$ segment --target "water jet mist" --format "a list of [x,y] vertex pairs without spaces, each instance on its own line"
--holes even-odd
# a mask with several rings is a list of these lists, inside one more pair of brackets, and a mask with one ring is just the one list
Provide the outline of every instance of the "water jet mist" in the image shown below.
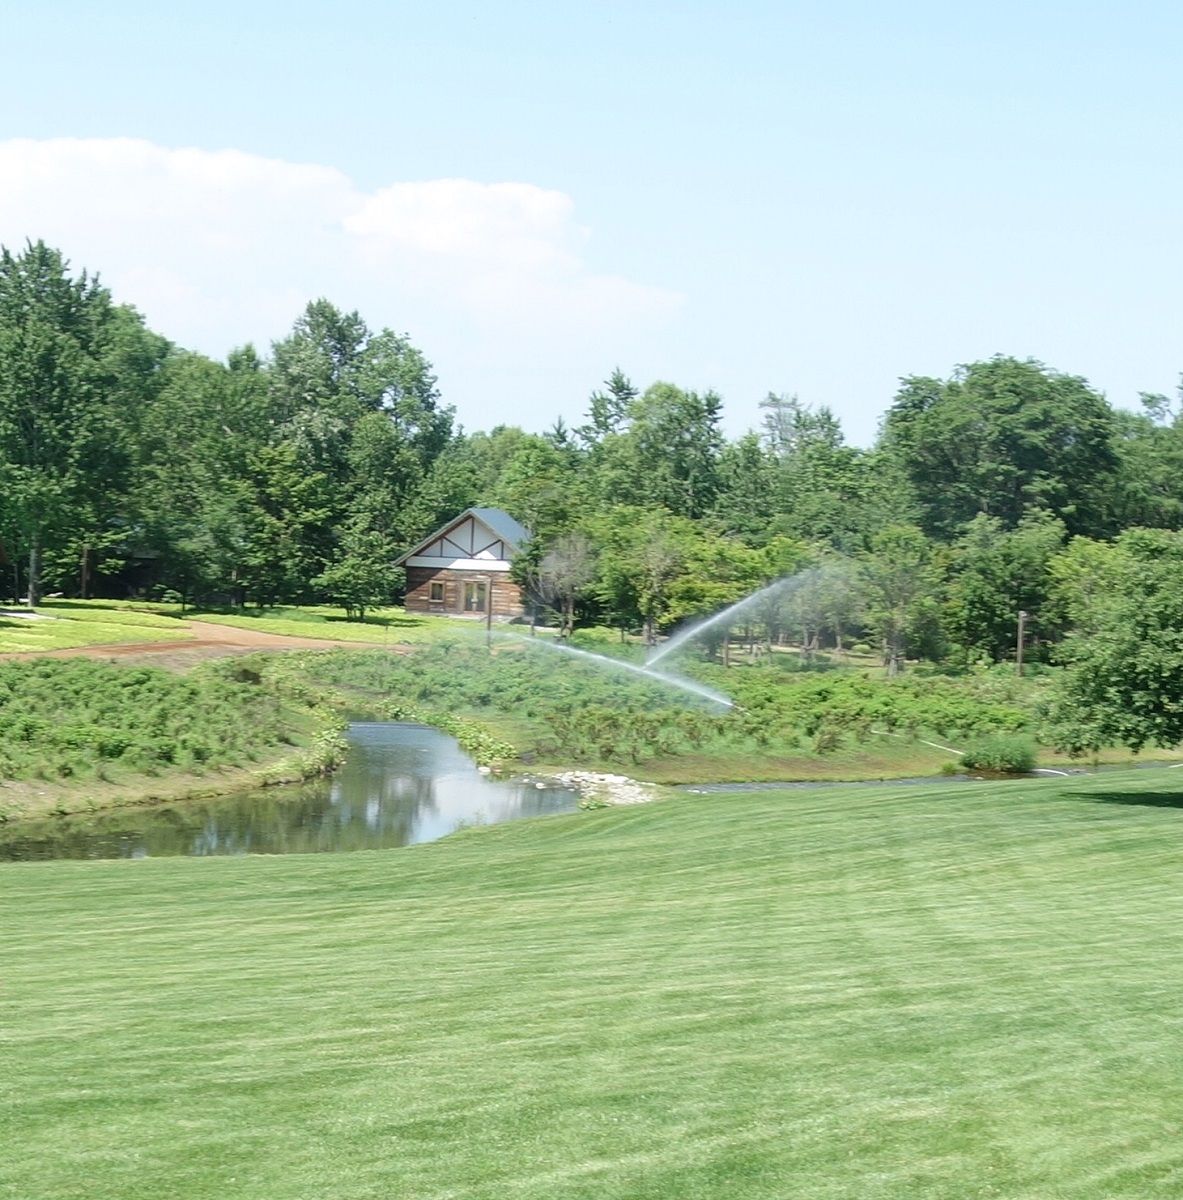
[[648,663],[642,666],[608,656],[580,649],[563,643],[518,635],[505,635],[528,646],[542,647],[551,651],[575,656],[595,662],[602,666],[613,668],[639,675],[651,681],[666,685],[728,708],[736,708],[734,701],[722,693],[699,683],[666,672],[653,670]]
[[650,668],[689,642],[716,626],[729,624],[741,616],[765,602],[779,600],[795,591],[817,574],[816,570],[810,569],[776,581],[737,601],[713,615],[693,623],[677,631],[669,637],[665,643],[650,653],[645,662],[645,667]]

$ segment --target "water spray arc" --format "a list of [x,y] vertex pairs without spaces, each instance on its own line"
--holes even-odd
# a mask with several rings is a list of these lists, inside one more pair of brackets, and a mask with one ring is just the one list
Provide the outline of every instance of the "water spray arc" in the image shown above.
[[816,576],[816,571],[811,569],[776,581],[743,598],[717,613],[678,630],[662,645],[654,649],[646,659],[645,666],[650,668],[691,641],[715,627],[728,625],[763,603],[781,601]]
[[507,635],[528,646],[540,647],[549,651],[571,655],[595,662],[602,666],[626,671],[677,689],[728,708],[735,708],[734,702],[724,694],[699,683],[665,672],[653,670],[648,664],[640,666],[618,659],[573,647],[564,643],[523,637],[518,635]]

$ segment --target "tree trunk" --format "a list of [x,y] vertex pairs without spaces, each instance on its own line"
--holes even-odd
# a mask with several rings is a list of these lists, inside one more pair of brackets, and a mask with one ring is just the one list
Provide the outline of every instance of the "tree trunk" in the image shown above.
[[90,551],[89,546],[84,545],[81,550],[80,563],[80,598],[86,600],[88,597],[90,578]]
[[28,585],[27,597],[28,605],[31,609],[41,602],[41,557],[42,553],[40,531],[36,531],[33,535],[29,556]]

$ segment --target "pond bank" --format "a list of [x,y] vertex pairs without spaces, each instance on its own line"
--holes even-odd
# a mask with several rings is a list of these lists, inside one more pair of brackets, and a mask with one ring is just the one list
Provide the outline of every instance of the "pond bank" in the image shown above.
[[[447,730],[477,762],[578,790],[584,808],[645,803],[665,793],[665,788],[731,790],[750,784],[784,786],[943,778],[937,771],[950,760],[927,744],[862,740],[825,756],[797,753],[680,751],[676,745],[663,757],[641,758],[623,774],[616,765],[629,759],[625,748],[609,739],[575,748],[564,760],[564,746],[546,745],[548,709],[530,711],[533,678],[516,679],[520,694],[509,692],[517,706],[490,713],[471,707],[474,698],[446,693],[431,707],[416,704],[415,677],[391,673],[399,655],[340,656],[321,652],[303,655],[264,654],[230,663],[206,663],[182,679],[146,669],[46,662],[29,668],[28,701],[7,747],[0,745],[0,769],[5,768],[5,749],[16,778],[0,782],[0,822],[212,798],[310,778],[336,768],[345,756],[337,735],[348,714],[422,723]],[[110,731],[88,713],[110,698]],[[581,684],[568,710],[578,712],[585,699]],[[515,683],[514,662],[504,665],[506,688]],[[143,690],[143,701],[127,700],[129,685]],[[26,669],[22,663],[12,686],[21,685]],[[254,741],[233,732],[242,728],[255,732]]]
[[396,722],[359,721],[347,727],[348,758],[335,774],[290,787],[245,790],[235,794],[171,801],[25,819],[0,826],[0,861],[11,861],[342,852],[393,848],[431,841],[469,827],[577,810],[580,794],[554,780],[494,778],[478,769],[450,736],[427,726]]
[[579,793],[581,797],[580,808],[632,805],[648,803],[659,797],[659,785],[641,781],[619,774],[581,770],[563,770],[545,776]]
[[321,772],[312,771],[294,759],[289,746],[283,753],[261,759],[257,765],[216,768],[200,774],[189,772],[166,773],[159,776],[135,776],[126,781],[92,781],[73,783],[53,783],[40,780],[0,780],[0,824],[54,816],[63,816],[194,800],[206,800],[274,786],[299,783]]

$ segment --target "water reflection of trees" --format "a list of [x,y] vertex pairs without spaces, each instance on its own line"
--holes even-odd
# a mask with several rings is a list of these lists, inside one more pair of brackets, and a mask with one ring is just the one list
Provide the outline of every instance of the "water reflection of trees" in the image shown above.
[[[373,745],[359,739],[345,769],[335,779],[297,788],[276,788],[233,796],[18,823],[0,830],[0,859],[117,858],[148,856],[303,853],[396,847],[446,833],[457,825],[539,814],[574,805],[572,797],[522,783],[496,783],[481,777],[450,740],[434,730],[419,730],[398,740],[382,741],[392,727],[372,727]],[[456,819],[458,795],[467,803],[466,815]]]
[[36,860],[63,858],[126,858],[148,856],[302,853],[401,846],[409,842],[425,808],[432,804],[430,781],[417,780],[409,787],[386,787],[377,802],[360,796],[333,802],[326,789],[295,791],[275,789],[209,801],[191,801],[136,810],[25,822],[0,831],[0,860]]

